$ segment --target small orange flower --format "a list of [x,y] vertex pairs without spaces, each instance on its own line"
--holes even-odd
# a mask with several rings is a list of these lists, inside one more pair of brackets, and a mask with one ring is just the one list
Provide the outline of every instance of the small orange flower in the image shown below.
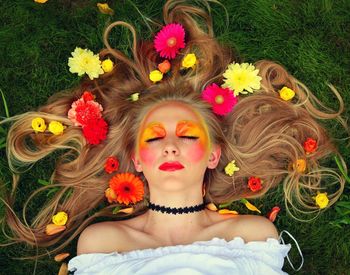
[[303,173],[306,169],[306,161],[303,159],[298,159],[293,165],[293,169],[296,170],[298,171],[296,172]]
[[119,163],[118,159],[112,156],[110,157],[108,157],[105,163],[104,168],[105,171],[110,174],[111,173],[118,170],[119,168]]
[[309,154],[313,152],[317,149],[317,142],[316,140],[311,138],[307,138],[303,145],[303,146],[305,150],[306,154]]
[[144,192],[144,188],[143,183],[140,178],[131,173],[122,173],[114,176],[109,182],[110,189],[114,192],[116,198],[111,200],[128,205],[131,203],[135,203],[143,199]]
[[170,70],[171,66],[170,62],[168,60],[164,60],[162,63],[158,64],[158,70],[162,72],[164,74],[168,72]]

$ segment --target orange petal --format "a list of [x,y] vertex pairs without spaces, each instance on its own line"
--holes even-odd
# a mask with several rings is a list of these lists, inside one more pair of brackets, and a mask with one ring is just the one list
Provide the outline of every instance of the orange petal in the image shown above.
[[67,275],[68,273],[68,267],[67,263],[62,263],[62,264],[59,270],[58,275]]
[[238,215],[238,212],[233,210],[225,209],[221,209],[217,212],[220,214],[231,214]]
[[57,225],[53,224],[48,224],[45,231],[47,235],[54,235],[63,231],[66,229],[66,226]]
[[62,261],[70,255],[69,253],[63,253],[56,255],[54,258],[54,259],[56,262],[60,262]]
[[212,211],[217,211],[218,209],[214,203],[210,203],[206,205],[206,208]]

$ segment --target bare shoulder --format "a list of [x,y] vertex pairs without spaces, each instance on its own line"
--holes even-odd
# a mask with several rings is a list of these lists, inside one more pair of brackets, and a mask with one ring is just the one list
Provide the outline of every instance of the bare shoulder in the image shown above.
[[79,237],[77,247],[77,255],[91,253],[109,253],[118,251],[123,245],[123,242],[125,242],[125,230],[120,222],[115,221],[113,222],[102,222],[90,225],[83,230]]
[[234,224],[234,228],[232,231],[233,237],[238,236],[243,238],[245,242],[254,241],[265,241],[270,238],[278,239],[278,232],[274,224],[268,219],[262,216],[254,215],[239,215],[238,218],[233,220]]

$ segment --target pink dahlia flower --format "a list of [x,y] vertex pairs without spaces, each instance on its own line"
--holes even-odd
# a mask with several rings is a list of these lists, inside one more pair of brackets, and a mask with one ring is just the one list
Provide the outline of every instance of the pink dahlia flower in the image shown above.
[[208,102],[212,105],[213,112],[219,115],[225,115],[229,113],[233,108],[236,104],[238,100],[234,95],[233,91],[228,88],[222,88],[217,85],[218,84],[213,83],[205,88],[202,93],[202,99]]
[[177,23],[172,23],[163,27],[157,34],[154,40],[154,45],[157,52],[159,52],[160,56],[164,58],[170,59],[174,59],[179,50],[185,47],[185,41],[184,43],[185,35],[185,31],[182,25]]
[[72,103],[71,108],[68,112],[68,118],[73,122],[75,126],[85,126],[90,120],[94,120],[98,119],[102,117],[101,113],[103,110],[102,106],[98,103],[92,100],[86,101],[85,102],[83,98],[81,98]]

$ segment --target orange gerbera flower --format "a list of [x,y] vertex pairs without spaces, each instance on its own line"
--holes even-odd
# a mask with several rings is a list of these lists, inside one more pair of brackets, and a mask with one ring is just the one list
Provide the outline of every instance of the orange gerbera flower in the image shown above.
[[114,200],[119,203],[124,203],[122,204],[128,205],[131,203],[135,203],[142,200],[144,195],[144,187],[143,183],[140,178],[131,173],[122,173],[116,175],[109,181],[109,185],[111,189],[114,193],[116,197]]

